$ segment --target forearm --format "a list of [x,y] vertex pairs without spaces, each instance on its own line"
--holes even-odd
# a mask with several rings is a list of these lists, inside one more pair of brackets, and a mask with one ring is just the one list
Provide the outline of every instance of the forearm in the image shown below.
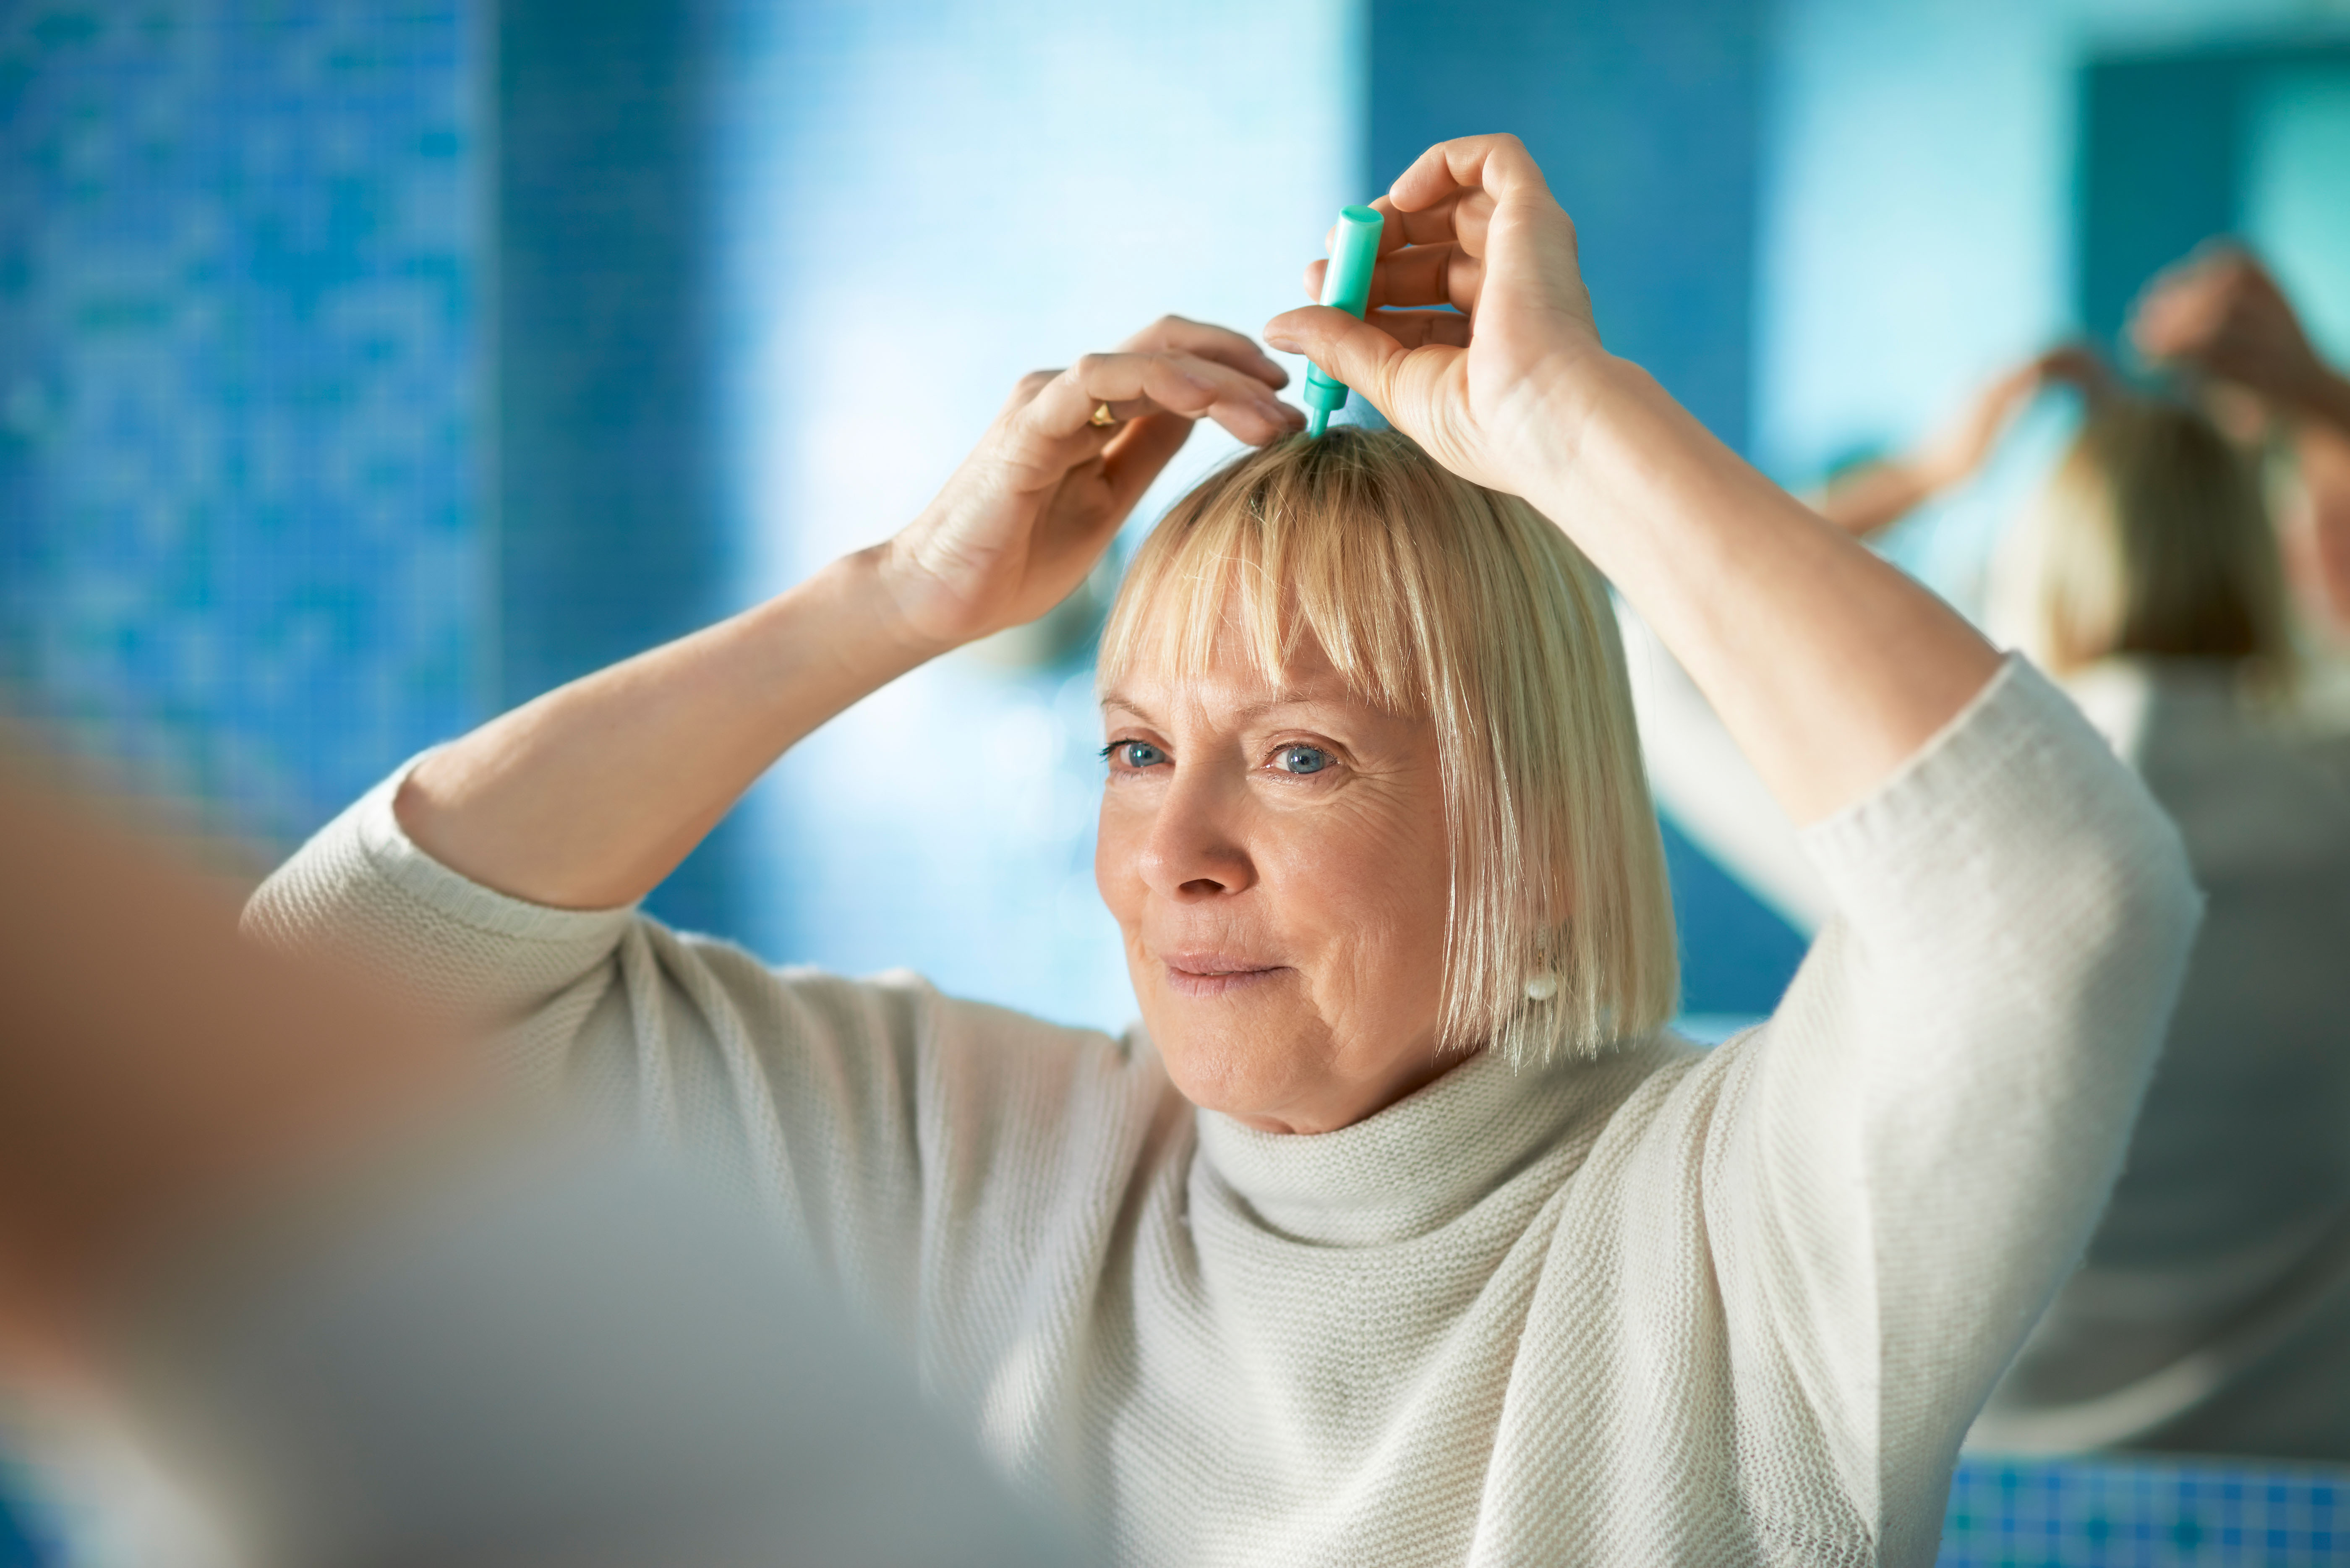
[[1763,478],[1711,435],[1636,367],[1612,360],[1588,369],[1578,385],[1560,389],[1552,404],[1570,437],[1558,444],[1523,493],[1567,531],[1648,619],[1706,695],[1768,785],[1799,824],[1821,819],[1870,791],[1958,712],[1996,672],[1999,657],[1955,611]]
[[1911,460],[1897,459],[1868,464],[1858,472],[1839,478],[1825,485],[1814,503],[1814,510],[1846,533],[1865,539],[1895,524],[1933,496],[1937,485],[1918,463]]
[[571,683],[489,723],[427,759],[411,774],[396,804],[400,825],[421,849],[475,881],[531,902],[572,909],[610,908],[643,897],[685,857],[757,777],[799,739],[858,700],[940,651],[905,632],[879,578],[879,549],[847,556],[779,597],[719,624]]

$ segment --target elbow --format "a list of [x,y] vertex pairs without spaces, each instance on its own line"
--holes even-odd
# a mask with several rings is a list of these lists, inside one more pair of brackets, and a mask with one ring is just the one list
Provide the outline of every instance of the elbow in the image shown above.
[[2111,809],[2099,813],[2104,830],[2074,840],[2062,884],[2073,889],[2065,928],[2048,952],[2074,974],[2074,1005],[2082,1013],[2104,1020],[2109,1037],[2137,1042],[2149,1062],[2168,1024],[2204,907],[2180,835],[2137,777],[2116,766]]

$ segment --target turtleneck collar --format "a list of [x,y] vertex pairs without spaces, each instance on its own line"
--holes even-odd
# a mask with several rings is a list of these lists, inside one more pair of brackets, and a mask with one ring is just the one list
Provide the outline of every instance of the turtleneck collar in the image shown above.
[[1490,1051],[1471,1057],[1405,1099],[1350,1127],[1324,1134],[1287,1135],[1257,1131],[1218,1111],[1197,1113],[1200,1158],[1265,1224],[1299,1240],[1334,1245],[1364,1245],[1407,1240],[1448,1224],[1537,1158],[1565,1144],[1587,1143],[1634,1087],[1663,1063],[1692,1050],[1669,1035],[1613,1051],[1598,1060],[1519,1068]]

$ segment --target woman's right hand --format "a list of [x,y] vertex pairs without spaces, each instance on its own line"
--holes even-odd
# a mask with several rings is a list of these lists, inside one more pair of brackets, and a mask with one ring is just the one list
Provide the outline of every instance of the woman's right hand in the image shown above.
[[[1245,336],[1170,315],[1132,337],[1116,352],[1088,355],[1065,370],[1035,372],[1023,379],[980,442],[922,514],[882,547],[877,564],[900,632],[910,648],[932,653],[1040,617],[1073,591],[1102,555],[1142,493],[1186,441],[1196,420],[1210,417],[1244,442],[1258,446],[1302,430],[1304,416],[1274,396],[1287,374]],[[1096,426],[1092,417],[1106,403],[1117,422]]]

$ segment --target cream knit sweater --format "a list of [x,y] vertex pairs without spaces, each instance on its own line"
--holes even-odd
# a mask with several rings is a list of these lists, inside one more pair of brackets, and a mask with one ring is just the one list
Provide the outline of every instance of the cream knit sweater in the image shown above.
[[1969,1418],[2084,1242],[2115,1170],[2194,923],[2195,897],[2175,836],[2138,784],[2057,693],[2017,663],[1879,791],[1805,836],[1837,911],[1772,1021],[1707,1054],[1669,1036],[1535,1072],[1480,1056],[1368,1121],[1320,1137],[1265,1136],[1183,1102],[1139,1029],[1118,1040],[938,995],[911,975],[861,981],[765,967],[734,948],[668,931],[629,909],[567,913],[508,899],[431,860],[400,834],[384,785],[320,834],[257,895],[251,921],[277,940],[358,944],[450,999],[511,1016],[514,1058],[541,1082],[691,1145],[756,1188],[785,1233],[895,1336],[1009,1471],[1088,1520],[1112,1561],[1142,1564],[1926,1563],[1933,1555],[1950,1464]]

